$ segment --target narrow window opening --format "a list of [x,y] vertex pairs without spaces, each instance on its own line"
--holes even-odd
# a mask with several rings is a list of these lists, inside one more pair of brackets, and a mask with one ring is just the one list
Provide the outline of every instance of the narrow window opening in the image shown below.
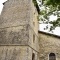
[[33,42],[35,42],[35,35],[33,33]]
[[35,60],[35,55],[36,54],[32,53],[32,60]]

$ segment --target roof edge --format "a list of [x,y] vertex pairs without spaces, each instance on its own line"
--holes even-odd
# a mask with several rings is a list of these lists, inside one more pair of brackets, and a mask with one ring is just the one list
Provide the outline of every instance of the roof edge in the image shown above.
[[60,36],[52,34],[46,32],[40,31],[37,32],[40,33],[47,35],[58,38],[60,38]]

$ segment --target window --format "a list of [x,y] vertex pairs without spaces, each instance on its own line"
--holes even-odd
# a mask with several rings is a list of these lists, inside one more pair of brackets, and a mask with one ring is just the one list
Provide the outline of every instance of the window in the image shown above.
[[35,55],[36,54],[32,53],[32,60],[35,60]]
[[35,40],[35,35],[33,33],[33,43]]
[[49,60],[56,60],[56,57],[54,53],[50,53],[49,56]]

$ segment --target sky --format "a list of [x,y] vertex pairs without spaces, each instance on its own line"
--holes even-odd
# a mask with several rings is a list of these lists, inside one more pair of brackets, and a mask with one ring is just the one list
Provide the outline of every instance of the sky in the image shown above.
[[8,0],[0,0],[0,15],[3,8],[3,4],[2,3]]
[[[53,33],[52,31],[49,32],[49,29],[45,30],[43,29],[48,25],[50,29],[51,24],[39,24],[39,30],[42,31],[50,33],[60,36],[60,27],[56,27],[54,31],[53,29]],[[57,16],[51,15],[49,20],[52,21],[57,19]]]
[[[59,35],[60,37],[60,27],[55,28],[55,30],[53,32],[55,33],[49,32],[49,28],[48,30],[44,30],[44,26],[45,28],[47,24],[39,24],[39,30],[42,31],[50,33],[57,35]],[[3,8],[3,4],[2,3],[8,0],[0,0],[0,15]],[[50,20],[52,20],[55,19],[53,20],[57,19],[56,15],[54,18],[53,14],[50,18]],[[48,25],[50,26],[49,23]]]

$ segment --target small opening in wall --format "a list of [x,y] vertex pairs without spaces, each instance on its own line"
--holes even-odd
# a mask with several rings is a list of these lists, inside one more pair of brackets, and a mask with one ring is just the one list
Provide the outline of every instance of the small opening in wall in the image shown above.
[[35,60],[35,55],[36,54],[32,53],[32,60]]
[[33,34],[33,44],[35,41],[35,34]]
[[56,60],[56,55],[54,53],[50,53],[49,56],[49,60]]

